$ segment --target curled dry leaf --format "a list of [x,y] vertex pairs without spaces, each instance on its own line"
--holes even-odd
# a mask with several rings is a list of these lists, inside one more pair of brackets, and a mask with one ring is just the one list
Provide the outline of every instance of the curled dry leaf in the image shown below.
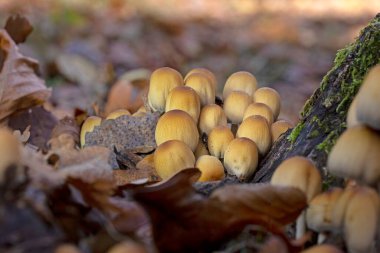
[[33,28],[29,22],[26,18],[17,14],[12,16],[8,18],[6,22],[5,29],[16,44],[23,43],[31,32],[33,31]]
[[155,129],[160,113],[149,113],[142,117],[137,117],[125,115],[113,120],[105,120],[91,132],[86,134],[86,146],[91,146],[96,145],[108,147],[112,150],[115,148],[120,152],[124,152],[126,151],[134,153],[148,153],[155,149],[156,145],[155,140]]
[[51,91],[46,88],[43,80],[38,77],[38,63],[33,59],[24,56],[20,53],[18,48],[15,43],[4,29],[0,29],[0,49],[2,57],[0,65],[2,67],[0,70],[0,122],[8,116],[15,112],[41,104],[50,96]]
[[[236,198],[236,200],[222,202],[216,195],[208,199],[196,193],[192,185],[198,178],[200,174],[199,169],[186,169],[181,171],[168,180],[153,186],[139,188],[132,191],[134,197],[147,211],[151,218],[156,245],[161,252],[195,252],[203,249],[208,250],[219,243],[239,233],[245,225],[252,224],[263,226],[266,230],[283,239],[289,252],[296,252],[301,248],[293,245],[284,234],[279,223],[285,223],[288,219],[276,213],[286,213],[292,217],[297,216],[294,214],[299,214],[306,205],[305,196],[295,191],[289,190],[288,194],[293,193],[299,196],[300,200],[295,202],[300,204],[293,208],[285,208],[281,205],[271,208],[267,207],[261,212],[259,207],[245,206],[249,200],[239,200],[238,194],[229,194],[231,198]],[[260,190],[261,198],[274,198],[274,194],[272,190]],[[240,193],[246,196],[252,195],[252,189],[239,189]],[[171,231],[169,236],[161,231]],[[271,213],[266,214],[267,209],[271,209]]]

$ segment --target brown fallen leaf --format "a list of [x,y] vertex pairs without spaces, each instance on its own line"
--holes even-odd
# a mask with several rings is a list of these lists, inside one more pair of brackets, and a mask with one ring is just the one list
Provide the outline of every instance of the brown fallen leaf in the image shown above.
[[[306,205],[305,196],[296,189],[291,188],[287,189],[283,188],[287,193],[296,195],[300,199],[294,203],[302,203],[293,208],[284,207],[276,204],[272,209],[267,207],[262,211],[257,207],[252,207],[247,203],[255,201],[256,195],[250,198],[251,189],[246,190],[244,185],[241,190],[237,185],[236,188],[248,198],[242,200],[234,194],[229,194],[231,198],[236,198],[236,200],[222,202],[217,196],[206,198],[199,194],[197,194],[192,186],[191,182],[195,182],[201,173],[198,169],[186,169],[181,171],[168,180],[153,186],[139,188],[132,190],[134,198],[145,208],[151,219],[153,227],[153,233],[157,247],[162,252],[193,252],[203,250],[210,250],[221,242],[237,234],[248,224],[255,224],[261,226],[271,233],[279,237],[284,241],[289,252],[298,252],[301,248],[297,245],[293,245],[285,235],[281,227],[288,219],[283,217],[285,213],[291,217],[297,217],[298,215]],[[261,191],[261,198],[266,198],[273,197],[272,187],[268,191]],[[271,213],[266,214],[266,209],[271,209]],[[170,237],[167,232],[162,231],[170,231]],[[276,211],[282,215],[277,215]],[[245,194],[244,190],[249,192]]]
[[6,22],[5,29],[11,37],[16,44],[23,43],[29,35],[33,30],[32,26],[26,18],[17,14],[8,18]]
[[15,43],[9,35],[4,29],[0,29],[0,50],[2,53],[3,59],[0,71],[0,122],[8,116],[15,112],[41,104],[50,96],[51,92],[50,90],[46,88],[44,81],[38,77],[38,63],[33,59],[24,56],[20,53],[18,48]]
[[91,132],[86,134],[86,146],[91,146],[96,145],[108,147],[112,150],[115,148],[120,152],[145,153],[150,152],[156,148],[155,137],[155,129],[160,113],[149,113],[142,117],[136,117],[125,115],[113,120],[105,120]]

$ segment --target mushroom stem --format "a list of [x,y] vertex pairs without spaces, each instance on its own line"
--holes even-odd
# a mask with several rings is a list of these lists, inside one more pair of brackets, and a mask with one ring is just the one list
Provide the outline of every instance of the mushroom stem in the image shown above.
[[297,219],[296,224],[296,237],[294,238],[298,239],[302,237],[305,234],[306,230],[306,216],[304,210]]

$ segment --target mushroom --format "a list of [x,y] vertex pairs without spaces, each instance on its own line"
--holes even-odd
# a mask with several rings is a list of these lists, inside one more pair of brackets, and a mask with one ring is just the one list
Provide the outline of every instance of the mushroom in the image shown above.
[[273,122],[273,113],[271,109],[265,104],[261,103],[257,103],[253,102],[255,103],[251,103],[246,109],[244,113],[243,120],[249,117],[250,116],[258,115],[264,117],[267,121],[270,126]]
[[347,128],[350,128],[355,126],[360,125],[360,123],[357,118],[356,110],[357,106],[357,97],[355,96],[348,110],[347,115],[346,121],[347,125]]
[[306,222],[309,229],[319,232],[318,239],[318,244],[323,242],[325,239],[325,232],[332,231],[336,231],[340,229],[339,225],[333,223],[333,212],[336,208],[337,200],[341,197],[343,193],[343,189],[339,188],[332,188],[330,190],[320,194],[313,198],[310,203],[306,211]]
[[241,137],[243,138],[237,138],[231,141],[228,145],[225,151],[224,156],[224,165],[226,169],[228,174],[235,175],[241,180],[245,180],[251,177],[255,171],[257,167],[258,163],[258,150],[255,143],[251,140],[247,138]]
[[158,69],[153,72],[150,78],[150,81],[148,93],[148,103],[152,110],[155,111],[164,112],[166,100],[169,93],[173,88],[179,86],[183,85],[183,79],[181,75],[178,71],[168,67],[164,67]]
[[137,117],[141,117],[146,115],[147,111],[144,105],[140,107],[132,116]]
[[234,134],[236,133],[237,127],[242,121],[243,120],[244,112],[248,106],[252,103],[252,97],[245,93],[246,92],[238,91],[232,91],[225,100],[224,103],[223,107],[228,120],[232,123],[231,129]]
[[223,91],[223,99],[226,99],[232,91],[240,91],[244,92],[250,96],[251,97],[252,97],[257,88],[257,81],[255,77],[250,73],[246,71],[238,71],[240,72],[236,72],[229,76],[225,84]]
[[0,130],[0,185],[6,180],[6,176],[5,173],[9,166],[14,165],[19,165],[21,160],[21,147],[17,137],[12,134],[11,130],[7,128],[1,127]]
[[215,87],[207,76],[201,73],[194,73],[190,75],[189,75],[186,80],[185,85],[192,88],[196,91],[200,98],[201,104],[201,106],[204,106],[208,104],[212,104],[215,103]]
[[379,99],[380,95],[380,91],[379,87],[380,81],[380,64],[379,64],[372,68],[371,68],[367,75],[366,75],[362,84],[356,96],[357,101],[356,110],[357,120],[361,123],[369,126],[375,129],[380,130],[380,113],[379,111],[380,103]]
[[195,150],[198,144],[199,139],[199,135],[198,130],[196,124],[191,116],[187,113],[181,110],[172,110],[163,114],[159,119],[156,126],[155,133],[155,138],[157,145],[169,140],[178,140],[182,141],[189,146],[192,151],[196,151]]
[[380,164],[378,160],[380,152],[380,135],[375,131],[365,126],[356,126],[346,130],[338,139],[331,151],[328,158],[327,164],[327,168],[330,173],[337,176],[354,178],[359,181],[365,182],[367,184],[375,186],[380,181]]
[[144,248],[144,246],[138,243],[129,240],[127,241],[123,241],[116,244],[110,248],[107,252],[108,253],[145,253],[149,252]]
[[229,128],[225,126],[218,126],[214,128],[213,128],[210,133],[208,137],[208,147],[210,154],[218,158],[223,158],[224,156],[225,151],[230,142],[234,139],[234,135],[233,134]]
[[276,120],[280,112],[281,106],[281,99],[279,93],[275,90],[271,88],[267,87],[264,87],[257,89],[254,94],[253,97],[254,102],[259,103],[263,103],[269,106],[273,112],[274,120]]
[[195,68],[193,69],[187,73],[184,79],[185,83],[187,79],[191,74],[197,73],[204,74],[211,82],[215,90],[217,90],[217,80],[214,74],[209,70],[205,68]]
[[[285,160],[277,167],[272,176],[271,180],[271,184],[275,185],[290,186],[296,187],[305,193],[308,203],[319,193],[321,192],[322,182],[320,173],[313,163],[309,159],[305,157],[299,156],[295,156]],[[297,220],[296,225],[296,237],[297,239],[303,236],[306,230],[305,225],[305,211],[303,211]]]
[[324,244],[322,245],[317,245],[309,248],[305,250],[301,251],[301,253],[343,253],[343,251],[339,249],[332,245]]
[[87,118],[82,125],[80,135],[81,148],[85,146],[85,137],[86,133],[91,132],[93,131],[95,127],[100,125],[102,121],[102,120],[100,117],[96,116],[91,116]]
[[156,149],[154,153],[154,166],[156,170],[158,175],[164,180],[169,178],[179,171],[187,168],[194,167],[195,163],[195,158],[193,153],[189,147],[183,142],[178,140],[169,140],[159,145]]
[[198,158],[195,164],[195,167],[199,169],[202,172],[201,177],[197,180],[200,182],[213,181],[222,180],[224,177],[224,169],[223,165],[220,160],[213,156],[207,155],[203,155]]
[[195,122],[198,122],[198,120],[200,112],[200,99],[198,95],[192,88],[185,86],[179,86],[174,88],[169,92],[166,102],[165,111],[166,112],[176,109],[185,111],[186,112],[192,117]]
[[131,115],[131,114],[128,110],[124,109],[120,109],[116,110],[112,112],[107,115],[106,120],[115,119],[121,116],[126,115]]
[[204,133],[208,135],[213,128],[217,126],[227,126],[227,119],[225,113],[221,107],[215,104],[210,104],[203,107],[200,113],[199,121],[198,126],[200,130],[201,133]]
[[76,245],[68,243],[64,243],[55,248],[54,253],[80,253],[82,252]]
[[255,116],[251,116],[245,119],[238,128],[236,136],[239,137],[245,137],[250,139],[256,143],[260,155],[263,156],[268,152],[270,148],[272,143],[271,138],[271,134],[269,126],[267,120],[261,116],[257,115]]
[[272,141],[273,143],[284,133],[290,128],[294,127],[289,121],[283,120],[279,120],[275,122],[271,125],[271,129]]

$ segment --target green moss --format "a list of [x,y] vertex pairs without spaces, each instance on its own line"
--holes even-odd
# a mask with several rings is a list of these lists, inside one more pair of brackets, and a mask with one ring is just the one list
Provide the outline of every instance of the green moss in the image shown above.
[[304,127],[306,125],[303,123],[298,123],[296,127],[295,127],[287,138],[292,144],[296,141],[300,133]]
[[310,138],[314,138],[318,136],[319,136],[320,132],[318,130],[313,130],[308,136],[308,138],[312,139]]

